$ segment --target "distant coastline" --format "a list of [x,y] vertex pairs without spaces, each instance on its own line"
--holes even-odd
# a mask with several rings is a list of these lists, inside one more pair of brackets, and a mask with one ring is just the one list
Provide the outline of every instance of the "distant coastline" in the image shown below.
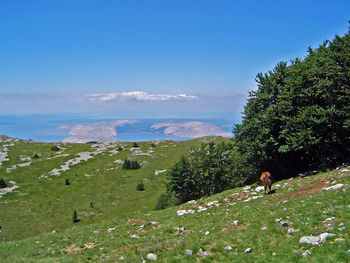
[[131,119],[125,120],[117,119],[109,119],[91,118],[80,116],[65,114],[56,114],[54,115],[46,114],[40,115],[0,115],[0,134],[6,135],[12,137],[43,142],[73,142],[82,143],[90,141],[112,142],[115,141],[136,141],[169,140],[174,140],[181,141],[209,135],[227,137],[232,137],[232,128],[235,122],[233,120],[222,118],[200,118],[196,119],[192,118],[176,119]]

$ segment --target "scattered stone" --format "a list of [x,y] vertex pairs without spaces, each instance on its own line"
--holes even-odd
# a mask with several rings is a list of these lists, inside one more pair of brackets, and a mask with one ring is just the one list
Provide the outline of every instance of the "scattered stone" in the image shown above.
[[193,252],[192,254],[192,250],[187,250],[189,249],[185,250],[185,255],[190,256],[192,256]]
[[232,247],[231,246],[227,246],[223,249],[228,250],[232,250]]
[[337,236],[334,234],[327,233],[323,233],[318,236],[319,237],[311,236],[305,236],[300,239],[299,243],[303,243],[315,245],[319,245],[320,243],[324,243],[328,237]]
[[196,201],[195,200],[191,200],[191,201],[186,202],[189,204],[196,204]]
[[107,233],[108,231],[109,233],[115,230],[117,228],[114,227],[112,228],[107,229]]
[[328,237],[333,237],[337,235],[333,234],[327,233],[322,233],[320,236],[322,244],[323,243],[324,243]]
[[327,222],[332,221],[336,219],[335,217],[330,217],[332,218],[328,218],[323,221],[323,222]]
[[252,251],[252,249],[251,248],[247,248],[244,252],[245,253],[251,253]]
[[267,230],[267,226],[265,226],[260,229],[262,230]]
[[283,220],[282,219],[282,218],[278,219],[275,219],[275,222],[278,223]]
[[211,233],[208,231],[206,231],[205,234],[207,236]]
[[130,237],[134,239],[138,239],[141,238],[137,235],[131,235]]
[[337,226],[342,227],[344,226],[344,223],[341,223]]
[[126,260],[124,259],[126,258],[122,256],[117,260],[122,261]]
[[288,221],[282,221],[280,224],[281,227],[288,227],[292,225],[293,225],[293,223]]
[[277,253],[273,252],[272,254],[273,256],[277,256]]
[[263,191],[264,190],[264,186],[260,186],[256,188],[255,191],[258,192]]
[[236,220],[232,222],[234,224],[232,225],[238,226],[239,222],[239,220]]
[[287,232],[289,234],[298,232],[301,230],[297,229],[289,228]]
[[311,251],[307,250],[302,254],[303,257],[307,257],[307,256],[312,254]]
[[344,186],[344,184],[338,184],[328,187],[323,188],[323,191],[335,190],[340,188]]
[[188,214],[194,214],[195,212],[195,210],[190,210],[192,209],[188,210],[179,210],[176,212],[178,216],[182,216]]
[[319,245],[320,241],[321,241],[320,237],[310,236],[304,236],[300,239],[299,243],[303,243],[315,245]]
[[152,261],[156,261],[157,259],[157,255],[153,254],[154,253],[150,253],[147,255],[147,259]]

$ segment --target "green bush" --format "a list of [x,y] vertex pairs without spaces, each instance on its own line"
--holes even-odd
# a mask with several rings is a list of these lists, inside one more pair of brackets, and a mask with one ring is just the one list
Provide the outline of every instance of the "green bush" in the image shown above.
[[138,192],[139,191],[144,191],[145,189],[145,187],[143,183],[142,182],[138,184],[136,188]]
[[61,149],[57,146],[55,145],[50,148],[52,151],[58,151]]
[[7,186],[7,185],[3,178],[0,178],[0,188],[6,188]]
[[133,144],[133,148],[134,147],[136,148],[140,146],[135,142]]
[[176,198],[174,193],[172,192],[167,191],[167,192],[163,194],[158,198],[156,206],[155,205],[155,210],[161,210],[179,204],[179,200]]
[[71,184],[69,180],[69,179],[66,178],[65,181],[65,185],[70,185]]

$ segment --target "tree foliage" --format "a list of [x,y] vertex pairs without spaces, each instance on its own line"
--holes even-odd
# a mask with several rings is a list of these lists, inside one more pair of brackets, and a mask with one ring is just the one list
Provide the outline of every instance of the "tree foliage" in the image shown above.
[[236,144],[244,159],[245,165],[251,166],[251,172],[246,179],[251,182],[261,170],[270,169],[278,179],[292,176],[299,172],[331,165],[348,160],[350,155],[350,36],[348,32],[344,37],[336,36],[332,42],[326,41],[316,50],[309,49],[309,53],[304,60],[296,59],[289,64],[285,62],[278,63],[274,69],[265,74],[259,73],[256,77],[259,89],[250,92],[248,101],[244,109],[243,120],[241,124],[235,126],[234,131]]
[[239,174],[241,163],[240,159],[232,144],[227,144],[223,143],[218,145],[212,143],[202,144],[199,149],[191,149],[189,156],[184,156],[172,167],[168,173],[169,182],[167,186],[169,192],[173,192],[178,200],[182,203],[193,199],[197,199],[202,197],[211,195],[236,186],[242,183],[242,179],[241,174]]

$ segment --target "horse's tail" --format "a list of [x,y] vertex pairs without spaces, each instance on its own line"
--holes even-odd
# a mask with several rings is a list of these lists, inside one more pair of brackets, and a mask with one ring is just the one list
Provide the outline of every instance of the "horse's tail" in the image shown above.
[[267,174],[265,174],[264,179],[264,185],[269,188],[270,188],[272,184],[272,180],[270,178]]

